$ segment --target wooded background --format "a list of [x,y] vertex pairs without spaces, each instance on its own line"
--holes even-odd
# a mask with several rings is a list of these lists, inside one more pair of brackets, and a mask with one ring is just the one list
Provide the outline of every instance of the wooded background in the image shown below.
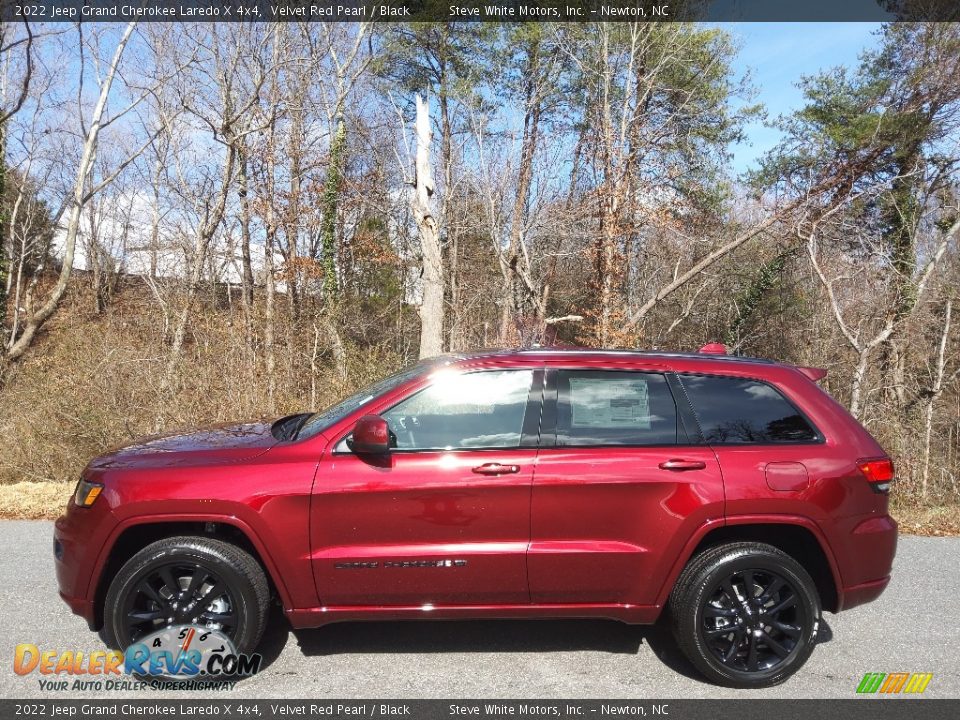
[[746,177],[730,168],[730,147],[765,109],[752,104],[750,83],[732,71],[737,45],[723,27],[676,23],[567,25],[264,23],[3,25],[0,190],[0,482],[75,482],[85,462],[108,447],[169,428],[318,408],[418,357],[480,348],[543,344],[688,350],[719,340],[736,352],[829,369],[823,385],[869,428],[896,459],[895,502],[903,515],[934,526],[960,528],[960,330],[958,227],[960,140],[960,25],[945,23],[888,25],[859,64],[804,79],[805,106],[778,123],[784,140]]

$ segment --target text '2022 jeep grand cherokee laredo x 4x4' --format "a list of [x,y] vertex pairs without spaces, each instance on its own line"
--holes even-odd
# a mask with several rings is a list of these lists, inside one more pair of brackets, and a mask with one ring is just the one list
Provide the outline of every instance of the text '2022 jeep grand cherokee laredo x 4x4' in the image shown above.
[[499,617],[607,617],[630,623],[653,623],[667,607],[678,644],[696,667],[713,682],[752,688],[781,682],[802,666],[814,648],[822,607],[834,612],[874,600],[888,584],[898,528],[886,512],[893,465],[877,442],[816,383],[823,371],[725,355],[722,346],[707,346],[697,354],[546,349],[493,352],[424,362],[394,375],[320,413],[147,439],[91,461],[54,533],[60,595],[119,649],[166,626],[189,623],[223,631],[241,652],[252,652],[262,635],[270,594],[277,596],[294,628],[307,628],[342,620]]

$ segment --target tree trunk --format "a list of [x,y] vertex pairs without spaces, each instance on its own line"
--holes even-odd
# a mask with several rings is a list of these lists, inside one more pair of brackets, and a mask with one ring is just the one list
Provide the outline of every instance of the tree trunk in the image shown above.
[[[533,162],[537,147],[542,103],[538,88],[539,79],[539,46],[533,45],[528,52],[525,87],[525,111],[523,137],[518,172],[517,191],[512,214],[512,221],[507,251],[505,289],[499,337],[501,345],[508,346],[517,338],[523,344],[532,342],[531,331],[539,335],[539,328],[526,327],[531,322],[541,323],[542,317],[528,318],[536,297],[528,285],[530,270],[526,253],[522,251],[521,245],[526,224],[528,205],[533,173]],[[515,336],[520,329],[520,337]]]
[[273,408],[276,381],[275,374],[276,363],[275,356],[275,291],[274,244],[275,230],[268,219],[265,243],[265,260],[264,264],[266,289],[265,294],[264,345],[268,399],[271,412]]
[[6,130],[5,123],[0,123],[0,348],[6,347],[7,335],[7,308],[9,291],[11,287],[9,267],[9,263],[12,256],[12,236],[8,226],[6,214],[6,204],[4,200],[6,196]]
[[937,360],[933,385],[928,392],[925,408],[923,457],[921,489],[921,498],[926,501],[929,491],[929,472],[933,424],[934,406],[944,389],[944,379],[946,367],[946,352],[951,328],[952,308],[952,300],[948,300],[945,307],[943,327],[937,353]]
[[448,347],[452,350],[460,349],[462,335],[459,272],[459,233],[456,223],[449,222],[450,214],[450,204],[453,198],[452,187],[452,136],[453,128],[450,115],[449,92],[446,63],[441,63],[441,80],[439,98],[441,134],[441,166],[443,177],[443,191],[439,226],[442,225],[445,235],[445,244],[441,238],[441,248],[446,250],[446,263],[441,260],[446,276],[446,287],[449,294],[449,306],[452,312],[452,320],[449,324],[449,332]]
[[422,300],[420,308],[421,328],[419,358],[425,358],[443,353],[444,285],[441,248],[437,223],[431,208],[431,200],[434,190],[430,160],[430,145],[432,138],[428,101],[417,95],[416,100],[416,136],[417,140],[415,188],[412,198],[412,211],[419,230],[423,258],[422,273]]
[[254,289],[254,281],[251,257],[251,234],[250,230],[251,220],[251,212],[249,198],[248,162],[245,149],[238,149],[239,156],[238,163],[238,192],[241,208],[241,257],[242,271],[241,276],[243,305],[248,314],[253,305]]
[[334,126],[334,133],[330,144],[328,170],[324,188],[322,227],[322,257],[324,281],[324,299],[327,304],[335,302],[337,295],[336,256],[336,220],[341,182],[342,160],[346,142],[346,129],[342,114],[338,113]]

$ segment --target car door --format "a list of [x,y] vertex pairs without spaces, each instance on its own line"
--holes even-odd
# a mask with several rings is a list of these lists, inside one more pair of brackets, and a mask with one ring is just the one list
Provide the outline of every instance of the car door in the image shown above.
[[312,559],[319,597],[326,606],[375,605],[426,606],[529,603],[526,556],[529,539],[530,490],[536,453],[542,394],[543,370],[521,369],[470,371],[439,370],[427,385],[379,413],[388,423],[395,447],[386,455],[369,457],[353,453],[342,438],[320,464],[311,509]]
[[707,520],[723,516],[723,482],[713,450],[702,443],[686,399],[672,374],[654,369],[555,369],[548,369],[540,450],[532,493],[530,552],[528,558],[531,598],[534,603],[651,604],[692,530]]

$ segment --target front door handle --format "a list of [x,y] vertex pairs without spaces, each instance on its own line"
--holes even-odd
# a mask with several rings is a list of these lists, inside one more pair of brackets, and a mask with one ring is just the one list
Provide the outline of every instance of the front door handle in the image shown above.
[[670,459],[659,464],[659,468],[666,470],[676,471],[697,470],[701,470],[706,468],[706,463],[702,461],[683,459]]
[[521,467],[517,465],[509,465],[493,462],[495,463],[487,463],[473,468],[472,472],[483,475],[498,475],[518,473]]

